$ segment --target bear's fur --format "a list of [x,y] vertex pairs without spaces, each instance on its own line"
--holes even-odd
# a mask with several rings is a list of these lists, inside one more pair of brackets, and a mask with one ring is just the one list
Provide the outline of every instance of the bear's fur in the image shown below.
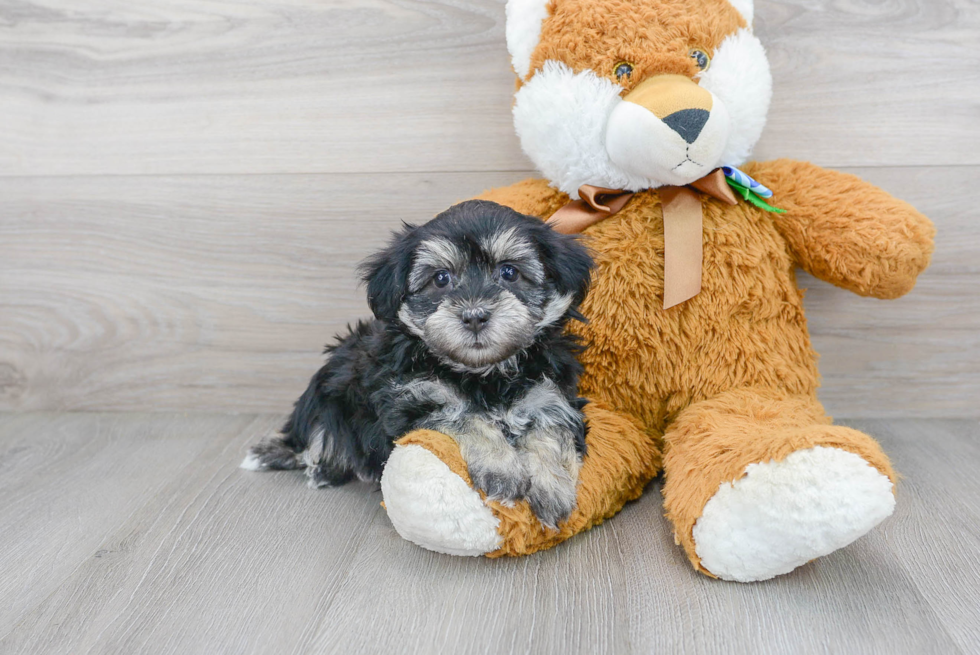
[[[771,202],[787,213],[770,213],[743,201],[734,207],[702,194],[704,263],[701,294],[676,307],[664,310],[664,229],[660,195],[654,185],[639,190],[622,211],[584,232],[597,263],[594,284],[582,310],[591,322],[574,328],[588,343],[580,392],[592,401],[587,410],[590,429],[576,512],[558,532],[543,531],[526,506],[489,505],[498,522],[499,546],[487,556],[527,554],[553,545],[612,516],[663,468],[665,508],[679,542],[696,568],[706,574],[744,581],[769,578],[851,542],[889,514],[895,472],[875,440],[855,430],[834,426],[817,400],[818,372],[794,270],[797,266],[821,279],[864,296],[893,299],[910,291],[930,260],[934,228],[927,219],[905,203],[855,177],[799,162],[781,160],[743,165],[743,170],[776,193]],[[687,53],[690,45],[712,51],[733,34],[748,29],[752,3],[721,0],[553,0],[548,6],[538,42],[525,65],[515,60],[515,70],[528,69],[517,85],[521,90],[553,62],[615,82],[617,61],[633,63],[633,75],[620,81],[624,94],[649,75],[672,74],[699,80],[699,70]],[[480,196],[545,219],[572,200],[577,180],[529,180]],[[409,435],[400,442],[428,448],[469,484],[462,460],[449,437],[429,433]],[[773,486],[760,497],[774,499],[771,507],[739,505],[739,481],[749,476]],[[787,483],[774,464],[788,462],[792,475]],[[712,501],[711,518],[697,525]],[[511,4],[528,5],[536,0],[511,0]]]

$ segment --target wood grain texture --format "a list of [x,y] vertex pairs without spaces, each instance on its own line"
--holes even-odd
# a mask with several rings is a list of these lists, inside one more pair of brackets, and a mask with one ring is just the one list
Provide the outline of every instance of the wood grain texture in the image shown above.
[[207,450],[209,435],[226,436],[242,430],[250,421],[228,417],[186,419],[164,416],[149,422],[137,416],[63,415],[59,416],[4,416],[0,423],[0,535],[0,635],[6,634],[28,609],[34,608],[88,559],[100,560],[109,553],[103,547],[106,538],[148,501],[165,491],[201,453]]
[[[224,429],[216,430],[212,417],[193,419],[195,427],[182,436],[192,436],[199,452],[192,463],[144,502],[140,511],[119,516],[121,520],[96,548],[66,546],[80,558],[73,576],[48,595],[12,631],[0,629],[0,652],[143,653],[270,653],[296,638],[335,600],[337,587],[349,571],[351,558],[367,534],[364,529],[379,511],[380,494],[356,483],[326,495],[307,489],[304,476],[283,474],[256,475],[237,468],[247,446],[275,428],[282,417],[225,418]],[[139,488],[140,482],[124,475],[108,475],[103,483],[122,493]],[[108,424],[95,438],[115,440],[137,436]],[[150,427],[167,419],[142,419]],[[19,447],[29,450],[31,445],[22,439]],[[63,420],[78,422],[77,414]]]
[[5,407],[24,408],[224,408],[250,411],[288,408],[318,365],[322,345],[349,322],[369,314],[353,273],[356,263],[387,240],[389,231],[405,219],[425,220],[455,201],[480,192],[484,184],[509,183],[514,175],[369,176],[36,178],[0,181],[0,194],[14,218],[0,223],[0,311],[7,319],[0,323],[0,393]]
[[[906,572],[877,533],[872,533],[846,548],[777,579],[751,585],[718,582],[696,574],[674,544],[671,527],[664,518],[657,484],[637,503],[626,510],[621,523],[614,523],[630,567],[623,595],[630,612],[628,622],[631,643],[641,645],[635,652],[736,653],[776,653],[960,653],[938,614],[946,608],[928,605],[913,575]],[[958,596],[956,602],[971,595]]]
[[[621,590],[626,582],[615,531],[595,531],[575,540],[567,549],[553,549],[534,557],[488,561],[482,558],[458,558],[425,551],[397,537],[384,513],[379,515],[372,526],[364,545],[337,595],[346,601],[333,604],[299,651],[337,654],[391,652],[441,653],[592,653],[611,655],[630,652],[629,636],[621,629],[629,608]],[[371,606],[384,630],[365,629],[363,607]]]
[[[902,473],[896,515],[852,546],[772,581],[746,585],[711,580],[694,572],[672,540],[656,483],[614,519],[551,550],[520,559],[459,558],[426,552],[400,539],[378,506],[378,493],[362,483],[320,492],[306,489],[301,473],[250,473],[235,468],[247,444],[278,423],[280,416],[240,417],[147,415],[114,416],[30,414],[0,417],[1,480],[17,480],[0,488],[0,527],[4,527],[3,553],[35,548],[35,563],[27,568],[0,554],[2,590],[47,584],[47,592],[19,601],[23,610],[0,626],[0,653],[40,653],[364,653],[716,653],[972,654],[980,649],[980,534],[976,527],[980,514],[980,425],[977,421],[887,420],[847,422],[878,437]],[[48,528],[75,520],[77,501],[50,498],[50,476],[36,465],[58,444],[90,443],[91,456],[61,459],[56,474],[71,481],[76,498],[95,499],[105,487],[128,501],[110,503],[101,512],[113,518],[95,540],[64,539]],[[120,465],[94,471],[92,461],[115,454]],[[175,443],[183,443],[184,468],[173,476]],[[25,513],[36,516],[33,523],[9,530]],[[144,462],[138,477],[125,463]],[[75,563],[66,572],[61,560]]]
[[[319,365],[322,345],[349,322],[369,314],[353,273],[356,263],[386,240],[388,231],[404,220],[420,221],[487,187],[511,183],[529,173],[346,175],[0,178],[0,201],[7,213],[0,222],[0,400],[0,409],[119,410],[286,411]],[[978,416],[980,391],[980,266],[975,255],[980,249],[974,209],[980,205],[976,167],[851,169],[913,203],[935,220],[940,231],[934,264],[911,295],[896,301],[866,300],[804,276],[801,283],[810,289],[806,301],[815,347],[822,353],[823,397],[832,413],[851,416]]]
[[[980,621],[977,616],[980,605],[980,569],[976,564],[976,549],[980,549],[980,484],[971,466],[980,456],[980,426],[956,421],[854,421],[852,425],[878,437],[889,448],[895,467],[902,476],[899,487],[899,508],[895,517],[883,525],[878,536],[885,539],[904,569],[916,577],[919,591],[964,653],[977,652],[980,648]],[[955,597],[963,602],[949,603]]]
[[[79,4],[70,0],[7,0],[0,8],[0,112],[0,175],[306,173],[524,170],[529,167],[511,127],[510,109],[513,80],[503,38],[503,0],[359,0],[355,2],[168,0],[137,5],[111,0]],[[831,166],[980,164],[974,138],[980,85],[980,8],[971,0],[759,0],[756,30],[769,49],[776,84],[770,125],[757,153],[762,157],[791,156]]]

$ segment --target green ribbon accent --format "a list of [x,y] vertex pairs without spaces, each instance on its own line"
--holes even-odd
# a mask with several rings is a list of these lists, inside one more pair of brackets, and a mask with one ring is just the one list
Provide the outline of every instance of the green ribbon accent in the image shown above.
[[776,213],[786,213],[786,210],[777,208],[769,204],[749,188],[741,184],[726,176],[727,183],[732,187],[734,191],[749,203],[766,211]]

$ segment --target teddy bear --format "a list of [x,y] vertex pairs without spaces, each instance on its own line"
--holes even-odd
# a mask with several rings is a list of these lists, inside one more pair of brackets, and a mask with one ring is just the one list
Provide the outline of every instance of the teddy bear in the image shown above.
[[741,583],[769,579],[849,545],[894,512],[896,474],[879,444],[863,432],[834,424],[817,399],[818,371],[795,274],[797,268],[862,296],[892,300],[910,291],[932,255],[934,227],[910,205],[853,176],[797,161],[750,162],[751,151],[763,131],[771,96],[771,76],[764,48],[752,31],[753,0],[508,0],[505,37],[517,80],[512,116],[523,149],[544,176],[486,192],[481,196],[550,222],[559,231],[581,233],[596,261],[593,286],[581,310],[589,321],[573,328],[587,344],[581,388],[589,430],[574,514],[556,530],[543,529],[524,502],[501,505],[474,489],[456,443],[446,435],[422,430],[399,439],[382,476],[383,503],[400,536],[441,553],[490,557],[526,555],[555,545],[613,516],[662,471],[664,509],[678,543],[697,572]]

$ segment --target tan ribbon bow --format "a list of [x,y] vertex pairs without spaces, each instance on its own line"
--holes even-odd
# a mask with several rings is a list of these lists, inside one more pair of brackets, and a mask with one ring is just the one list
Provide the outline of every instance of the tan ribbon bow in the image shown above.
[[[701,291],[703,256],[703,212],[700,198],[690,187],[663,187],[659,190],[663,211],[665,255],[664,286],[664,310],[674,307],[697,295]],[[622,210],[635,193],[625,191],[584,185],[579,188],[580,200],[571,201],[555,213],[547,222],[556,231],[566,234],[576,234]],[[737,205],[737,198],[729,186],[721,169],[717,169],[688,186],[731,205]]]

